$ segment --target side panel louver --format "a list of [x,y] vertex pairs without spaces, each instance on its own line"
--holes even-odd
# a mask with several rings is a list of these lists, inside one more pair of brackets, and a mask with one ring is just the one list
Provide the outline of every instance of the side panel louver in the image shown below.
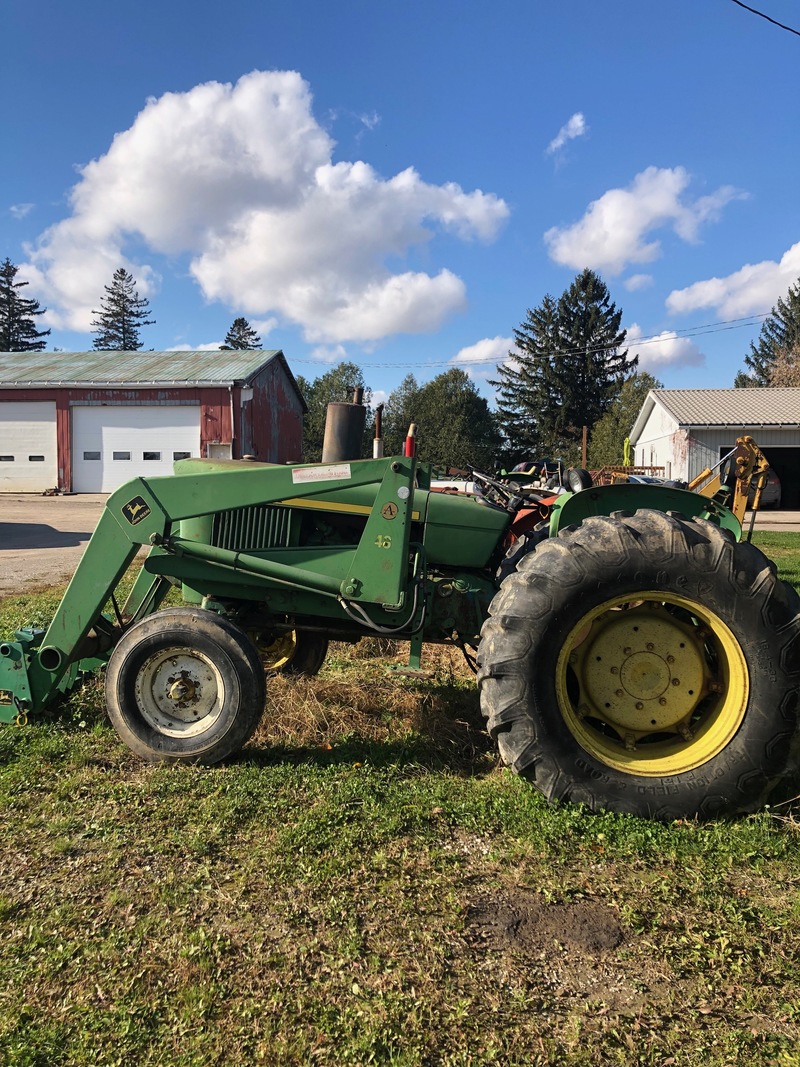
[[290,546],[291,509],[270,505],[262,505],[216,513],[214,520],[212,544],[218,547],[245,552],[255,550]]

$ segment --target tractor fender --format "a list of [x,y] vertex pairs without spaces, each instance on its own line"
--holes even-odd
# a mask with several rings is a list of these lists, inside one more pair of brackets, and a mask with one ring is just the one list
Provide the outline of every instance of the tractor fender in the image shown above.
[[709,520],[730,531],[738,541],[741,537],[742,527],[733,512],[715,501],[694,492],[665,485],[651,485],[626,483],[592,487],[578,493],[563,493],[553,501],[549,535],[554,538],[562,529],[580,525],[585,519],[595,516],[609,516],[615,512],[633,512],[644,509],[677,513],[687,518],[701,518]]

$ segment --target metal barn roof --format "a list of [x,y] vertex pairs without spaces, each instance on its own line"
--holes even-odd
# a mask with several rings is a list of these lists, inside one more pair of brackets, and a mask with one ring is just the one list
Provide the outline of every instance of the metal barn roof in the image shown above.
[[282,362],[290,378],[294,380],[281,350],[193,350],[189,351],[150,351],[26,352],[0,353],[0,386],[77,386],[214,385],[249,384],[262,368],[277,358]]
[[653,390],[653,396],[681,426],[774,425],[800,425],[800,388],[785,388],[766,387],[757,388]]
[[668,413],[679,427],[687,428],[726,427],[800,427],[800,388],[787,388],[766,387],[762,388],[698,389],[658,389],[650,391],[631,431],[630,437],[632,442],[638,441],[656,404]]

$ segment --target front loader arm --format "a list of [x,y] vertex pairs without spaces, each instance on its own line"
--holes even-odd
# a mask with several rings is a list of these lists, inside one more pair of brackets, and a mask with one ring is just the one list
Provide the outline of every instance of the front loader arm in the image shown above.
[[[42,709],[53,699],[68,674],[78,677],[73,665],[82,659],[99,657],[114,645],[120,633],[112,621],[103,615],[103,609],[144,542],[136,535],[136,526],[129,523],[127,531],[111,507],[112,497],[108,501],[74,574],[49,626],[43,635],[21,630],[16,636],[25,639],[22,644],[23,656],[15,659],[16,673],[9,672],[8,658],[0,656],[0,721],[13,721],[18,715]],[[18,691],[27,658],[26,696],[20,699]],[[168,525],[167,519],[162,512],[159,517],[162,530]],[[16,645],[9,643],[9,649],[16,651]],[[11,695],[3,701],[3,692]]]
[[[306,587],[337,596],[397,607],[404,601],[415,462],[409,459],[386,459],[348,463],[289,467],[248,464],[222,470],[134,480],[110,496],[82,558],[47,631],[17,631],[17,641],[0,644],[0,722],[20,721],[30,711],[40,710],[77,678],[79,661],[89,661],[88,670],[102,662],[122,634],[121,620],[105,616],[102,611],[141,548],[150,545],[153,570],[140,576],[125,606],[126,616],[140,617],[157,607],[168,579],[152,576],[170,573],[162,557],[183,552],[210,557],[214,551],[171,534],[178,521],[259,504],[278,504],[323,496],[340,488],[377,484],[375,507],[343,580],[336,582],[323,575],[307,574]],[[224,564],[232,568],[254,566],[275,580],[290,581],[291,575],[281,573],[281,566],[235,553],[237,559]],[[369,566],[369,547],[379,545],[379,566]],[[207,567],[219,562],[206,557]]]

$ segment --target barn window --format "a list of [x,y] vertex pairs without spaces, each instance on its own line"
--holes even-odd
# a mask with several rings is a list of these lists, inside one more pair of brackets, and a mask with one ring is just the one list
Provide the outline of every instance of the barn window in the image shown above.
[[45,458],[43,455],[29,455],[28,458],[29,462],[44,462]]
[[161,452],[151,451],[143,452],[142,457],[144,461],[161,461]]
[[0,455],[0,462],[14,462],[15,458],[13,455]]
[[130,461],[131,457],[130,451],[113,451],[113,460],[121,460]]
[[178,460],[187,459],[191,457],[191,452],[184,452],[173,452],[173,459],[174,461]]
[[101,458],[101,451],[83,451],[83,457],[84,461],[99,461]]

